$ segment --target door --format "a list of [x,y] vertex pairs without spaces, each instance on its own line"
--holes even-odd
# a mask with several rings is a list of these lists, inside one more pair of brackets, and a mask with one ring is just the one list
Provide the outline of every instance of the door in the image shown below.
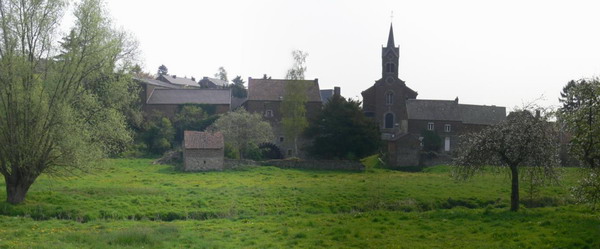
[[450,151],[450,137],[445,137],[445,139],[444,148],[446,152]]

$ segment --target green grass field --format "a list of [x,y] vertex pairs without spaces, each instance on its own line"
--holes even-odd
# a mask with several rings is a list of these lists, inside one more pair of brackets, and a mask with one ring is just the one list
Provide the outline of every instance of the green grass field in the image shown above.
[[[272,248],[521,248],[600,248],[600,212],[591,210],[588,206],[574,204],[569,195],[569,188],[575,184],[578,173],[575,169],[566,169],[561,185],[542,188],[532,199],[524,182],[522,192],[523,208],[519,213],[508,212],[510,186],[507,175],[483,175],[466,182],[456,182],[449,176],[449,166],[430,167],[423,172],[410,173],[371,168],[361,173],[294,170],[284,170],[273,167],[253,167],[242,170],[201,173],[180,173],[165,165],[152,165],[150,159],[114,159],[105,161],[101,169],[92,174],[64,179],[41,177],[32,187],[23,205],[0,204],[0,248]],[[5,192],[1,191],[0,199],[5,200]]]

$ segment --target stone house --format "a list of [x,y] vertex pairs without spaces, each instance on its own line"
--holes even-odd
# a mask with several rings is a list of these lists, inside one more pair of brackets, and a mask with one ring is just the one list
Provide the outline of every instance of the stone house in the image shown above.
[[[285,86],[291,80],[275,79],[257,79],[249,78],[248,83],[248,96],[243,105],[248,112],[261,114],[265,120],[271,124],[275,137],[273,143],[278,147],[285,157],[293,156],[293,139],[285,137],[281,123],[282,116],[280,107],[285,93]],[[308,99],[306,106],[306,116],[309,121],[318,115],[322,108],[322,103],[318,80],[303,80],[300,81],[307,85],[306,92]],[[301,137],[299,137],[298,142],[299,152],[298,157],[304,157],[305,155],[301,149],[311,142]]]
[[182,148],[183,149],[184,171],[200,171],[223,170],[224,160],[224,141],[222,133],[218,132],[214,133],[193,131],[184,131],[184,138]]
[[378,123],[382,138],[387,144],[388,148],[389,162],[397,166],[415,166],[419,163],[411,153],[418,153],[414,146],[416,142],[421,139],[421,133],[425,130],[433,131],[443,139],[442,152],[449,153],[459,145],[459,136],[466,133],[480,130],[485,127],[499,123],[506,118],[506,111],[505,107],[459,104],[458,96],[455,100],[425,100],[417,99],[418,93],[407,86],[405,82],[398,77],[399,47],[395,47],[393,29],[391,25],[386,48],[382,46],[381,61],[382,71],[381,78],[370,87],[362,92],[363,100],[363,110],[366,116],[372,118]]

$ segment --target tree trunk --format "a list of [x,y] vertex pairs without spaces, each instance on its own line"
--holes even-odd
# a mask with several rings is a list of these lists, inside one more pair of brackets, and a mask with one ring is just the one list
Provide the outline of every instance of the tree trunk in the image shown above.
[[33,182],[34,181],[29,181],[21,179],[15,176],[6,177],[5,175],[6,187],[7,197],[6,201],[12,204],[18,204],[23,202],[29,189]]
[[511,172],[512,189],[511,192],[511,206],[510,211],[518,211],[519,207],[519,184],[518,167],[516,166],[510,166]]

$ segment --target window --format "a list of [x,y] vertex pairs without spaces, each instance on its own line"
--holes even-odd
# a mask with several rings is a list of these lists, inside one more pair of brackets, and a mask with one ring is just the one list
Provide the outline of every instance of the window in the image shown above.
[[279,142],[284,142],[284,137],[282,136],[280,137],[279,138]]
[[391,113],[387,113],[385,116],[385,121],[384,119],[385,126],[383,127],[388,128],[393,128],[394,122],[394,115]]
[[289,148],[287,152],[288,156],[292,156],[292,150],[290,149]]
[[394,101],[394,93],[392,92],[387,92],[385,96],[386,105],[392,105]]
[[451,125],[449,124],[445,124],[444,129],[445,132],[451,132]]
[[394,69],[395,65],[392,63],[387,63],[386,66],[386,72],[390,73],[394,73],[395,71],[395,67]]
[[266,110],[265,113],[265,117],[273,117],[273,111],[271,110]]
[[429,122],[427,125],[427,130],[433,131],[435,126],[434,127],[434,123],[433,122]]

